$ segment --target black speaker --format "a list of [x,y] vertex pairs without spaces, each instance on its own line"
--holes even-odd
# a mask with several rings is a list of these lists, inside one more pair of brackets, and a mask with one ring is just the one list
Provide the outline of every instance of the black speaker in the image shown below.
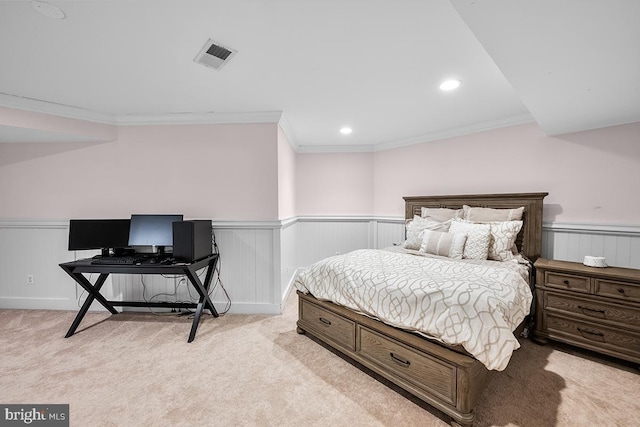
[[211,220],[188,220],[190,221],[173,222],[173,256],[177,261],[190,262],[196,261],[212,254],[212,224]]

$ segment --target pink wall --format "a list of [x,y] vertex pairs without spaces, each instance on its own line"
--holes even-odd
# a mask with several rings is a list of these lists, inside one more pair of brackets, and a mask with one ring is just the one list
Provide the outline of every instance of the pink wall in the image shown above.
[[296,214],[302,216],[327,215],[371,215],[373,210],[374,181],[372,176],[373,170],[373,153],[338,153],[304,154],[298,153],[296,164]]
[[[639,225],[640,198],[635,189],[640,182],[640,123],[630,124],[548,138],[534,123],[372,153],[295,153],[277,123],[264,124],[121,126],[113,141],[101,143],[39,143],[0,144],[0,218],[25,218],[124,217],[137,212],[182,212],[188,218],[211,218],[217,220],[276,220],[297,216],[329,215],[334,216],[404,216],[402,195],[424,195],[547,191],[544,221]],[[49,130],[68,131],[76,125],[62,118],[60,123],[46,123]],[[113,190],[100,190],[99,181],[112,186]]]
[[536,124],[522,125],[384,151],[375,153],[374,215],[400,216],[404,214],[402,196],[424,195],[547,191],[549,195],[545,200],[544,220],[573,223],[615,224],[640,225],[640,198],[635,188],[640,184],[640,123],[636,123],[554,137],[547,137]]
[[278,125],[278,209],[279,219],[287,219],[295,216],[295,193],[296,173],[295,169],[296,165],[296,154],[282,129]]
[[[277,139],[276,124],[243,124],[239,125],[195,125],[123,126],[118,129],[119,136],[114,142],[92,143],[0,144],[0,218],[36,218],[127,217],[132,213],[183,213],[186,218],[211,218],[217,220],[276,220],[278,216],[278,202]],[[107,185],[106,189],[99,187],[101,182]]]

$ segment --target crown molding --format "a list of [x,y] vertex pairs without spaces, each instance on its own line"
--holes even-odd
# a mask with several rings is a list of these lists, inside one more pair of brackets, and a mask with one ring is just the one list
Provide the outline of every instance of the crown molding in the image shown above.
[[139,114],[113,115],[89,110],[68,105],[4,93],[0,93],[0,106],[74,119],[113,125],[147,125],[170,124],[231,124],[254,123],[278,123],[282,116],[282,111],[242,112],[208,112],[200,113],[190,112],[149,115]]
[[113,115],[97,112],[64,104],[51,102],[27,97],[18,96],[0,92],[0,106],[33,112],[47,114],[55,116],[98,123],[110,125],[115,125],[116,121]]
[[152,115],[141,115],[133,114],[116,116],[116,121],[118,125],[128,126],[147,125],[156,125],[160,124],[164,125],[179,124],[233,124],[268,123],[278,123],[281,119],[282,115],[282,111],[265,111],[263,112],[211,112],[197,113],[193,112],[171,113]]
[[286,116],[283,112],[278,123],[280,128],[285,135],[290,145],[295,152],[300,152],[300,146],[295,135],[291,126]]
[[363,144],[361,145],[307,145],[299,146],[297,152],[302,153],[355,153],[372,152],[376,151],[374,145]]
[[470,126],[446,130],[438,132],[430,133],[392,141],[371,144],[353,145],[307,145],[299,146],[296,151],[303,153],[335,153],[358,152],[375,152],[435,141],[491,130],[528,123],[536,122],[531,113],[493,121],[475,124]]
[[404,139],[376,144],[374,146],[374,151],[380,151],[428,142],[436,141],[475,133],[487,131],[501,128],[535,122],[534,117],[528,113],[527,114],[501,119],[493,121],[480,123],[468,126],[451,129],[425,134]]
[[531,113],[498,120],[476,124],[469,126],[420,135],[392,141],[371,144],[353,145],[301,145],[296,137],[292,127],[282,111],[234,112],[208,112],[198,113],[192,112],[157,114],[153,115],[137,114],[113,115],[89,110],[72,106],[4,93],[0,93],[0,106],[80,120],[116,126],[134,126],[184,124],[239,124],[262,123],[278,123],[296,153],[334,153],[375,152],[444,139],[501,128],[535,122]]

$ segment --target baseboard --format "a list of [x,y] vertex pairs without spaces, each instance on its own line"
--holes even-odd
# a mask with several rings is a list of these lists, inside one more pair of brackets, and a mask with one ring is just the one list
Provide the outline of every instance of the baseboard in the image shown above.
[[[263,314],[274,315],[281,314],[281,304],[259,303],[240,303],[231,301],[232,303],[228,313],[233,314],[247,314],[251,315],[256,314],[258,315]],[[213,301],[214,306],[218,312],[223,312],[226,306],[226,302]]]
[[[76,311],[80,308],[76,299],[60,298],[24,298],[0,297],[0,309],[48,310]],[[237,303],[233,302],[228,312],[234,314],[280,314],[282,305],[278,304],[256,303]],[[149,312],[149,308],[143,308],[121,307],[116,306],[116,310],[120,312],[129,311]],[[97,312],[108,311],[97,302],[94,302],[88,310],[92,312]],[[213,301],[214,305],[219,312],[223,312],[227,302],[217,301]]]
[[79,308],[77,300],[68,298],[39,298],[17,297],[0,297],[0,308],[5,309],[27,309],[50,310],[78,310]]

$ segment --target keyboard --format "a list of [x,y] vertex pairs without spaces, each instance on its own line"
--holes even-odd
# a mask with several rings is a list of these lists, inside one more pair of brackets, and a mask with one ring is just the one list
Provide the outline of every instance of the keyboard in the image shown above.
[[103,257],[93,258],[90,264],[114,265],[132,265],[140,262],[138,258],[131,256],[122,256],[120,257]]

